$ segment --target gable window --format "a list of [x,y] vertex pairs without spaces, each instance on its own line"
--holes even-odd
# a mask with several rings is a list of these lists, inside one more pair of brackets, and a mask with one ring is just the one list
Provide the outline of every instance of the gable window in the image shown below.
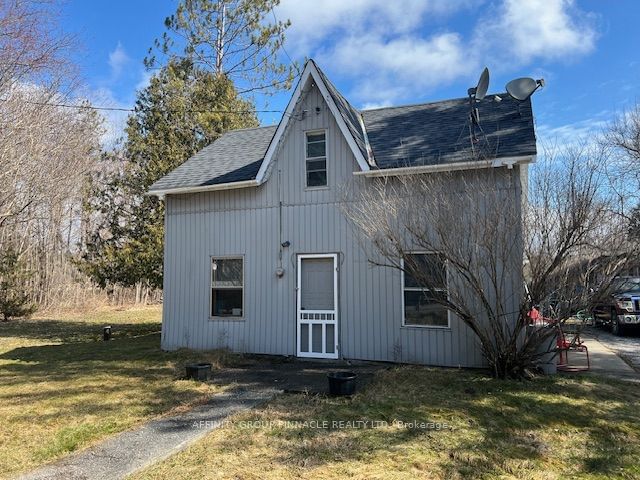
[[316,187],[322,187],[327,186],[326,150],[326,132],[322,131],[318,132],[306,132],[306,186],[311,188]]
[[243,292],[244,286],[243,279],[244,275],[243,268],[243,257],[213,257],[211,263],[211,317],[243,317]]
[[403,262],[402,282],[403,286],[403,326],[417,326],[447,328],[450,326],[448,309],[437,302],[438,297],[443,300],[448,297],[447,272],[447,266],[445,260],[436,253],[414,253],[405,255]]

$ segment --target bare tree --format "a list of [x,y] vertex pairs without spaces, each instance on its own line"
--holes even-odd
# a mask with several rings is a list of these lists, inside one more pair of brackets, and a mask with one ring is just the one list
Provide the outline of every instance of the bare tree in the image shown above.
[[[386,177],[351,186],[343,204],[344,212],[357,231],[365,249],[371,252],[371,262],[400,270],[411,276],[423,289],[425,303],[436,303],[450,310],[474,333],[494,375],[498,377],[519,376],[547,351],[555,332],[553,327],[531,330],[528,313],[532,304],[555,302],[566,306],[554,319],[561,323],[579,305],[586,306],[593,291],[579,284],[584,269],[581,262],[599,263],[598,271],[612,275],[631,255],[624,236],[619,237],[621,223],[615,221],[602,179],[587,161],[601,162],[582,151],[567,151],[562,156],[562,163],[554,156],[534,168],[534,179],[529,190],[516,169],[490,169],[461,172]],[[431,268],[410,252],[434,252],[445,269]],[[527,280],[531,288],[528,294],[521,282],[526,273]],[[447,286],[447,295],[442,294],[442,284]]]
[[24,265],[32,274],[28,283],[30,300],[44,304],[54,289],[59,289],[78,276],[69,260],[77,239],[83,191],[87,174],[93,169],[97,159],[102,120],[90,109],[67,109],[56,105],[74,100],[75,72],[67,54],[73,39],[58,32],[55,2],[24,0],[0,0],[0,253],[16,252],[20,259],[14,265]]
[[610,146],[616,148],[631,161],[636,164],[636,168],[640,170],[640,104],[635,104],[634,106],[617,116],[607,130],[605,134],[605,142]]
[[50,91],[61,93],[61,87],[71,88],[74,84],[74,67],[68,56],[69,50],[75,44],[72,36],[60,33],[57,22],[58,13],[55,1],[51,0],[0,0],[0,98],[18,84],[37,84],[41,87],[47,86]]

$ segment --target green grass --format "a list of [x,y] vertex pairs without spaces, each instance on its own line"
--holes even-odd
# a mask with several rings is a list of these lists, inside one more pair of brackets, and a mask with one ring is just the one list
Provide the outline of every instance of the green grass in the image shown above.
[[[409,367],[400,367],[380,373],[367,389],[350,399],[295,395],[280,396],[263,408],[235,417],[234,422],[212,433],[186,450],[134,476],[136,480],[165,478],[180,479],[202,478],[275,479],[314,478],[399,479],[516,478],[520,479],[609,478],[640,479],[640,385],[616,382],[593,376],[542,378],[524,382],[492,380],[477,372]],[[388,427],[356,429],[331,428],[335,420],[387,421]],[[397,420],[447,423],[447,428],[439,430],[397,428],[392,425]],[[329,421],[329,429],[297,427],[292,422]],[[272,422],[258,426],[246,424],[255,421]]]
[[[214,353],[206,355],[186,351],[164,352],[160,351],[160,307],[119,310],[110,309],[83,314],[65,314],[65,318],[0,322],[0,473],[0,477],[11,476],[91,444],[111,434],[124,430],[152,417],[202,402],[217,389],[213,386],[180,379],[185,362],[206,358],[217,363],[219,356]],[[102,343],[102,325],[112,324],[114,340]]]

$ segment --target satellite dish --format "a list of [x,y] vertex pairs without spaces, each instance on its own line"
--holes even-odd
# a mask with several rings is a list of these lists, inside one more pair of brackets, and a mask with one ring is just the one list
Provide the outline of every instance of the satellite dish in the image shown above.
[[489,83],[489,71],[486,66],[482,72],[475,90],[475,100],[478,101],[483,99],[486,95],[488,89]]
[[468,93],[471,102],[472,98],[478,101],[482,100],[486,95],[489,83],[489,71],[487,67],[485,67],[480,77],[476,87],[469,88]]
[[544,86],[544,79],[535,80],[532,78],[524,77],[522,78],[518,78],[511,81],[506,85],[506,89],[510,96],[515,99],[521,101],[527,100],[538,88]]

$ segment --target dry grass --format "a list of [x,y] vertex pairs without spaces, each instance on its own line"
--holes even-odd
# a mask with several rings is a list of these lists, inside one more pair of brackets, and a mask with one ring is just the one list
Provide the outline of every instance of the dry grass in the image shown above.
[[[184,364],[193,359],[202,360],[204,356],[188,352],[161,352],[159,347],[160,307],[133,309],[108,309],[84,314],[69,314],[65,318],[18,321],[0,324],[0,458],[0,477],[6,477],[25,471],[117,432],[130,428],[144,420],[184,406],[200,402],[216,390],[214,386],[178,379]],[[102,325],[112,324],[115,338],[109,344],[101,341]],[[216,354],[211,354],[210,360],[217,360]]]
[[[596,377],[543,378],[528,382],[496,381],[474,372],[401,367],[390,371],[380,372],[374,384],[351,399],[304,396],[281,396],[262,409],[246,413],[183,452],[136,475],[134,479],[210,479],[219,478],[284,480],[301,478],[410,479],[505,478],[532,479],[587,478],[640,478],[640,386],[615,382]],[[337,420],[426,421],[447,423],[449,428],[442,430],[408,429],[394,427],[355,429],[337,429],[293,428],[284,421],[331,421]],[[267,426],[246,426],[248,421],[281,422]]]

